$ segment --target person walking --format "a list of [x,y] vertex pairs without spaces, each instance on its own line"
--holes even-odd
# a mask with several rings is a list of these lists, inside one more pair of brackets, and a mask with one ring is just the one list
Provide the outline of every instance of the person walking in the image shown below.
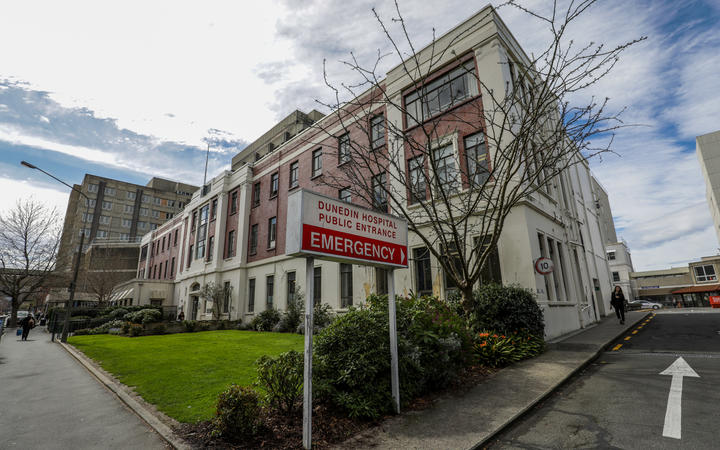
[[34,327],[34,320],[32,315],[30,314],[29,314],[19,322],[22,327],[22,336],[21,340],[26,341],[29,334],[30,329]]
[[620,324],[624,324],[625,318],[625,298],[622,290],[620,286],[616,285],[611,296],[611,305],[615,310],[617,316],[620,322]]

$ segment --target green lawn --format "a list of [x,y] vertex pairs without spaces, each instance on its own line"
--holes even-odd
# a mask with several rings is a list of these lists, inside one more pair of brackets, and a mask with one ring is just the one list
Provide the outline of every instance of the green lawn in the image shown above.
[[68,342],[96,361],[125,384],[132,387],[147,401],[157,406],[159,410],[181,422],[195,422],[212,418],[214,414],[214,407],[218,394],[232,383],[247,385],[252,383],[256,376],[255,361],[262,355],[275,355],[292,349],[303,352],[303,336],[289,333],[267,333],[248,331],[226,330],[129,338],[111,335],[92,335],[71,337]]

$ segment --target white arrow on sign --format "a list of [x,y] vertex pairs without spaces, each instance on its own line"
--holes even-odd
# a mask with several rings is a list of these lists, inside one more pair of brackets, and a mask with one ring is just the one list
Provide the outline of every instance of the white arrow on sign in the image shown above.
[[683,377],[700,377],[688,364],[681,356],[659,375],[671,375],[672,377],[670,392],[669,393],[663,432],[663,436],[677,439],[681,439],[681,426],[682,410],[681,406],[683,382]]

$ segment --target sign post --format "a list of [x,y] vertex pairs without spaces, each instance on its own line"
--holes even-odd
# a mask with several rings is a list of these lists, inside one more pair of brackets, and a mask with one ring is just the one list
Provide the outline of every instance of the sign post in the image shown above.
[[304,363],[303,446],[307,449],[311,449],[312,437],[312,351],[314,279],[314,258],[319,258],[344,263],[370,265],[388,269],[388,304],[391,362],[391,390],[395,412],[400,413],[399,372],[397,341],[394,267],[408,267],[407,238],[408,234],[407,223],[398,217],[360,207],[306,190],[299,190],[288,196],[286,236],[286,254],[292,256],[302,256],[306,258],[305,344]]

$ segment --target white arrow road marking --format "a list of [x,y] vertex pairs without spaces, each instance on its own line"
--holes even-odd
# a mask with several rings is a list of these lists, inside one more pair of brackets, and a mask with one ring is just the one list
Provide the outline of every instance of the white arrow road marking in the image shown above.
[[677,357],[679,358],[659,375],[671,375],[672,377],[670,392],[669,393],[664,425],[663,436],[677,439],[681,439],[681,426],[682,410],[681,403],[682,397],[683,377],[700,377],[687,363],[682,357]]

